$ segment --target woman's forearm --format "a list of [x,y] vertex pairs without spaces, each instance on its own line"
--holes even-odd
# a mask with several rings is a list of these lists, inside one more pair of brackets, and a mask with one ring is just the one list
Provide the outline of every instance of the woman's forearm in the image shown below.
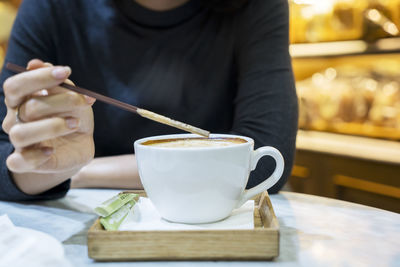
[[125,155],[106,157],[95,158],[87,165],[79,171],[76,175],[72,177],[71,184],[71,188],[86,188],[90,187],[103,188],[118,188],[141,189],[143,188],[139,178],[135,156],[136,155],[130,154],[129,155]]
[[18,188],[23,192],[29,195],[35,195],[40,194],[60,184],[68,179],[77,172],[76,168],[75,170],[68,171],[61,173],[13,173],[11,174],[14,181]]

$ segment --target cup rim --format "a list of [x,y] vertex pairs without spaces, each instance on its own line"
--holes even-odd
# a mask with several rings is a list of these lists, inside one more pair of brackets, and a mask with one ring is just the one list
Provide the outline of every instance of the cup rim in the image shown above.
[[176,134],[160,135],[147,137],[139,139],[134,142],[134,148],[139,147],[148,149],[161,150],[176,150],[180,151],[181,150],[185,151],[202,150],[217,150],[235,148],[249,145],[254,146],[254,141],[252,138],[244,136],[232,134],[220,134],[214,133],[209,135],[212,137],[217,137],[238,138],[243,139],[247,141],[246,143],[234,144],[228,146],[210,147],[168,147],[148,146],[141,144],[149,140],[162,139],[185,138],[202,137],[196,134]]

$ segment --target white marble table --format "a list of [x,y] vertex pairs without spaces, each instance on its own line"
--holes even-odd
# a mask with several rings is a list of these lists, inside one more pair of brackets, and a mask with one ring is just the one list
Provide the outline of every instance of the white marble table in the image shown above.
[[91,211],[95,205],[119,192],[119,190],[75,189],[70,191],[65,198],[59,200],[33,203],[18,203],[0,202],[0,215],[6,213],[11,219],[15,225],[35,229],[52,235],[63,244],[67,257],[73,266],[195,266],[250,266],[254,267],[263,266],[400,266],[400,214],[395,213],[342,201],[295,193],[285,192],[271,196],[272,203],[279,221],[281,230],[280,249],[280,256],[271,262],[113,262],[107,263],[94,261],[87,257],[86,234],[96,217]]

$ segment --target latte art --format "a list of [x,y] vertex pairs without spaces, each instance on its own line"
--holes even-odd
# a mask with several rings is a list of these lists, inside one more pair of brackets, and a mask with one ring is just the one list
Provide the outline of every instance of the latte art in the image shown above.
[[178,148],[206,147],[222,147],[229,146],[246,143],[247,141],[243,139],[237,138],[185,138],[183,139],[168,139],[152,140],[144,142],[142,145],[153,146],[157,147]]

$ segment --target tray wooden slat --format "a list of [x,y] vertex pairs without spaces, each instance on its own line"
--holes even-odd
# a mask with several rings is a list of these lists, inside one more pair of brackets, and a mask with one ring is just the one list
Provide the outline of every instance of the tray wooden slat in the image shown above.
[[[105,231],[98,219],[89,230],[88,235],[88,253],[90,258],[101,261],[168,260],[269,260],[279,255],[279,225],[267,193],[265,192],[259,197],[255,199],[255,204],[254,220],[255,228],[251,230],[207,230],[163,231]],[[143,192],[134,192],[144,196]]]

